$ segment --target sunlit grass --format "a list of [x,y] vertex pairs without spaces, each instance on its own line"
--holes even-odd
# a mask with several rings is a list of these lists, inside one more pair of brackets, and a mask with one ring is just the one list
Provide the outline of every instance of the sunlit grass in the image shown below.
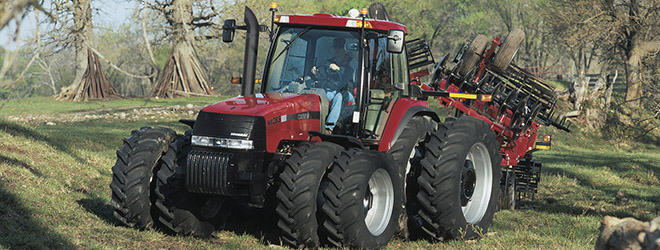
[[74,112],[95,111],[103,109],[109,109],[143,107],[159,107],[180,105],[184,106],[188,104],[199,105],[208,105],[226,99],[226,96],[219,96],[215,97],[201,97],[179,98],[172,99],[162,98],[158,99],[154,98],[136,98],[118,99],[105,101],[99,100],[94,100],[86,102],[75,102],[55,101],[53,97],[34,97],[22,99],[9,100],[0,112],[0,117],[12,115],[31,114],[40,114],[61,113]]

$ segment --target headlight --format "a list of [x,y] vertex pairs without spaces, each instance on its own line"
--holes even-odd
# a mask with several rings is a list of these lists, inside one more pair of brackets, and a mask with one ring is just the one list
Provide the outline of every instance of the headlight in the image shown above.
[[199,136],[193,135],[191,139],[191,144],[195,146],[216,147],[236,149],[254,149],[253,142],[252,140],[235,139],[225,138],[218,138],[203,136]]

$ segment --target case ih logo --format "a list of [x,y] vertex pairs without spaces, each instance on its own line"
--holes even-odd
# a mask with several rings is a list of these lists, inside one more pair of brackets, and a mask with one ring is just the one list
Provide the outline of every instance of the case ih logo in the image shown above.
[[266,123],[269,125],[273,125],[281,122],[281,116],[278,116],[273,118]]
[[309,112],[303,112],[295,114],[286,115],[278,116],[273,118],[266,123],[269,125],[273,125],[281,122],[285,122],[291,120],[295,120],[316,119],[320,119],[320,112],[318,111],[311,111]]

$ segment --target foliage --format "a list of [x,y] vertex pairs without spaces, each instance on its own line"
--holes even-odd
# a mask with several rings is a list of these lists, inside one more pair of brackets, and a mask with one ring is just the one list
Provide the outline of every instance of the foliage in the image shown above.
[[[606,67],[613,63],[623,64],[625,69],[626,89],[626,100],[629,105],[640,107],[643,89],[642,84],[642,76],[650,70],[643,68],[643,58],[648,56],[655,57],[660,49],[660,1],[652,0],[602,1],[593,1],[583,0],[577,1],[553,0],[548,2],[546,10],[549,22],[561,42],[570,49],[578,47],[578,56],[582,56],[583,49],[591,50],[591,57],[594,52],[598,52],[598,58],[604,62]],[[583,58],[574,58],[574,61],[578,62]]]

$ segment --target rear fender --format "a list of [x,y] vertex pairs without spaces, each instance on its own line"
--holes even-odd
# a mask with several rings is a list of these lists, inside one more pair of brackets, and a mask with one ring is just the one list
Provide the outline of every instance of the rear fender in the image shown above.
[[406,98],[402,98],[397,101],[387,122],[387,126],[384,130],[382,138],[377,151],[384,152],[388,151],[400,136],[408,122],[415,116],[428,116],[436,122],[440,122],[440,119],[436,113],[428,107],[428,102],[420,100],[415,100]]

